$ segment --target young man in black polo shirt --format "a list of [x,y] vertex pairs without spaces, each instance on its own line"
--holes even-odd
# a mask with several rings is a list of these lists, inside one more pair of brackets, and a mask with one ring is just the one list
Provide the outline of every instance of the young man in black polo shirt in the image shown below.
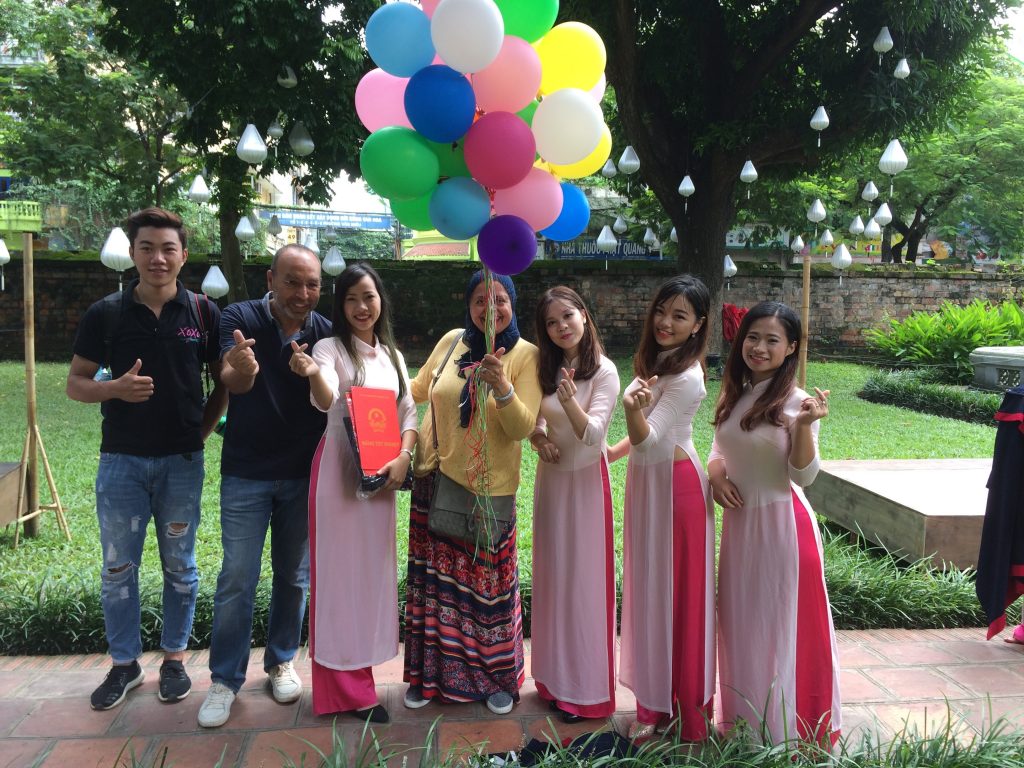
[[293,341],[310,349],[319,340],[331,334],[330,321],[315,311],[320,295],[321,263],[314,253],[301,245],[288,245],[278,251],[267,274],[268,292],[262,299],[231,304],[224,311],[220,328],[223,380],[231,396],[222,456],[221,525],[224,557],[216,591],[210,653],[211,687],[197,717],[202,727],[217,727],[227,722],[235,696],[246,680],[256,591],[266,534],[270,529],[273,574],[267,644],[263,661],[275,700],[283,703],[299,700],[303,686],[291,663],[300,645],[309,576],[308,527],[308,494],[312,459],[326,425],[326,416],[311,405],[308,380],[290,371]]
[[[102,438],[96,493],[102,555],[102,605],[113,668],[90,698],[93,709],[107,710],[123,702],[127,691],[141,684],[146,676],[137,659],[142,654],[138,573],[150,517],[154,521],[163,571],[163,626],[161,642],[165,657],[159,673],[159,698],[170,703],[184,698],[192,687],[182,662],[192,626],[198,583],[194,549],[204,474],[203,443],[224,410],[226,395],[218,382],[204,408],[201,362],[208,361],[214,380],[219,382],[217,330],[220,312],[213,303],[189,293],[176,278],[187,258],[187,240],[180,217],[158,208],[147,208],[128,217],[127,228],[131,256],[140,276],[122,292],[115,316],[102,300],[89,307],[79,326],[67,383],[67,396],[83,403],[102,403]],[[110,378],[95,377],[101,366],[110,362]],[[190,300],[203,305],[190,309]]]

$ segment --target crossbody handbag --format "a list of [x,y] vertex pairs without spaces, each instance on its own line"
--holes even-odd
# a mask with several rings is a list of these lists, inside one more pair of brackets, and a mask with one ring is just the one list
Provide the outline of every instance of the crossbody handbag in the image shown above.
[[[490,496],[490,510],[485,498],[477,495],[443,473],[438,466],[428,514],[428,527],[431,532],[472,545],[493,550],[503,534],[515,517],[515,495]],[[457,336],[437,370],[430,387],[431,421],[435,454],[439,457],[437,432],[432,395],[435,386],[461,337]]]

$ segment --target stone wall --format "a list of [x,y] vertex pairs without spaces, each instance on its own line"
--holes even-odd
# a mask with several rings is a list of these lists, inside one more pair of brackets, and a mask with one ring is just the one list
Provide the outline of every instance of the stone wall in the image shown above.
[[[879,324],[887,317],[903,318],[914,310],[935,310],[945,299],[962,305],[975,298],[1024,301],[1024,277],[1020,273],[998,274],[969,272],[945,275],[912,267],[856,272],[845,276],[841,288],[831,268],[814,266],[810,330],[812,349],[862,347],[862,330]],[[562,282],[578,290],[589,303],[609,347],[617,351],[635,349],[646,305],[660,281],[675,272],[671,264],[655,262],[610,262],[606,271],[603,262],[540,260],[516,280],[519,293],[519,325],[526,338],[533,338],[533,310],[538,296],[548,287]],[[466,262],[375,262],[393,299],[396,333],[411,363],[418,362],[445,331],[462,323],[462,291],[475,266]],[[91,303],[117,288],[116,276],[97,262],[48,261],[35,260],[37,358],[41,360],[69,360],[77,322]],[[800,306],[801,279],[799,270],[743,271],[722,294],[725,301],[744,306],[768,298]],[[0,359],[18,359],[23,356],[21,263],[16,259],[6,266],[7,290],[0,294]],[[253,265],[246,270],[251,297],[260,296],[265,290],[265,266]],[[182,277],[188,287],[197,289],[207,268],[205,264],[186,264]],[[320,311],[330,315],[331,295],[325,290]]]

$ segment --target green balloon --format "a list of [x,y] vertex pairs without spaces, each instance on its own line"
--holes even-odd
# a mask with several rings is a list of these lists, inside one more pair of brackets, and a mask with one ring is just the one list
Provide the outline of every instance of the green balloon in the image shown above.
[[439,175],[443,178],[447,178],[459,176],[464,177],[470,177],[471,175],[464,158],[464,139],[451,143],[439,143],[427,141],[439,162]]
[[503,18],[506,35],[514,35],[522,38],[531,43],[537,41],[549,31],[555,22],[559,8],[559,0],[495,0]]
[[377,194],[390,199],[409,200],[421,197],[429,192],[436,186],[439,176],[439,163],[427,140],[409,128],[394,126],[378,129],[366,139],[360,153],[360,165],[363,178]]
[[532,121],[539,104],[538,100],[534,99],[522,109],[516,113],[527,125],[532,127]]
[[429,216],[429,204],[434,190],[421,197],[411,200],[390,200],[392,213],[396,216],[401,224],[414,230],[424,231],[431,230],[434,226]]

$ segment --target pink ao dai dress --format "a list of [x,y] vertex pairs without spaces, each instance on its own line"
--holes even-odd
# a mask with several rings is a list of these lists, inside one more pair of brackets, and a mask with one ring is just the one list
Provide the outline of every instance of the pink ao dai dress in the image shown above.
[[537,427],[559,448],[559,463],[537,462],[533,514],[532,672],[540,695],[571,714],[595,718],[611,716],[615,709],[615,575],[612,503],[605,441],[621,385],[613,362],[602,355],[599,368],[590,379],[577,382],[576,400],[589,419],[582,438],[578,438],[555,392],[542,398]]
[[[712,711],[715,677],[714,547],[715,537],[713,509],[707,476],[692,442],[692,420],[706,394],[702,366],[697,362],[680,374],[660,376],[652,388],[652,404],[643,410],[651,431],[642,443],[630,446],[626,485],[623,542],[624,557],[620,681],[637,695],[638,720],[647,724],[676,717],[681,738],[694,741],[706,738]],[[686,456],[677,462],[674,457],[677,446]],[[635,378],[626,392],[639,388]]]
[[[376,703],[371,667],[398,655],[398,626],[395,493],[382,491],[365,501],[356,497],[358,469],[343,420],[349,414],[344,393],[355,384],[355,364],[338,338],[329,336],[316,344],[311,354],[333,394],[326,430],[313,460],[310,494],[310,648],[313,659],[313,701],[316,714],[366,708]],[[377,342],[372,347],[356,338],[352,340],[363,362],[363,386],[398,391],[399,375],[406,380],[405,395],[398,404],[400,432],[417,429],[417,412],[410,392],[404,359],[399,355],[400,370],[396,370],[386,349]]]
[[729,479],[737,486],[745,506],[724,511],[720,551],[718,611],[720,680],[722,720],[726,728],[745,720],[757,737],[763,734],[774,743],[798,739],[829,745],[837,737],[841,726],[838,654],[825,583],[821,539],[815,515],[801,489],[813,481],[819,469],[817,450],[818,421],[812,424],[816,457],[807,467],[795,468],[788,462],[792,443],[790,428],[807,393],[795,387],[784,406],[781,427],[763,423],[746,433],[739,424],[769,383],[762,382],[745,390],[728,419],[717,427],[709,462],[724,460]]

